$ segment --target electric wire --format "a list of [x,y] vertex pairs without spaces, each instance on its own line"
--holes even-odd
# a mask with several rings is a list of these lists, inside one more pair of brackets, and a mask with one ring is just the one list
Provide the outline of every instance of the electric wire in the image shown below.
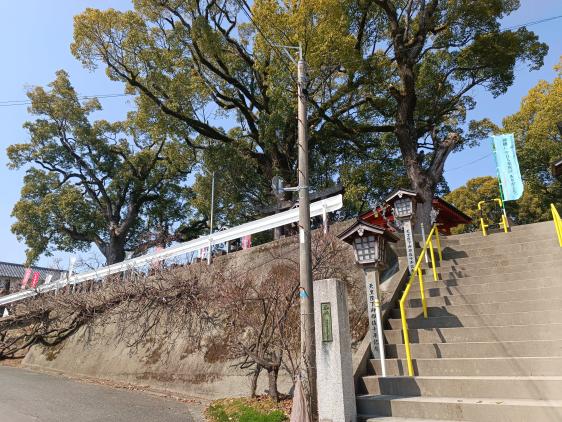
[[[279,46],[271,42],[268,37],[260,27],[254,19],[253,14],[251,10],[244,0],[237,0],[237,2],[241,8],[242,11],[265,41],[273,49],[277,52],[280,57],[282,61],[284,61],[286,65],[291,65],[288,63],[283,51],[280,50]],[[288,37],[280,31],[283,37]]]
[[[109,94],[91,95],[87,95],[79,96],[76,98],[80,100],[95,99],[101,99],[112,98],[123,97],[134,96],[131,94],[121,93],[123,94]],[[3,101],[0,101],[0,107],[20,106],[23,105],[31,105],[33,101],[29,100],[7,100]]]
[[479,158],[469,162],[463,164],[457,167],[451,169],[447,169],[443,172],[445,173],[452,172],[474,164],[485,159],[492,155],[492,153],[487,153],[487,154]]
[[[277,45],[273,44],[255,21],[252,15],[251,10],[247,10],[247,6],[243,0],[237,0],[237,2],[241,8],[242,11],[267,43],[278,53],[281,59],[288,65],[290,64]],[[562,14],[554,16],[507,27],[498,32],[504,32],[529,26],[532,26],[548,22],[562,18]],[[0,102],[0,107],[6,107],[26,105],[32,105],[30,100],[5,100]],[[99,95],[89,95],[77,97],[79,99],[89,99],[96,98],[100,99],[130,96],[134,94],[101,94]],[[366,58],[360,58],[355,60],[350,60],[339,64],[341,65],[360,64],[365,62]],[[287,38],[287,35],[281,31],[279,31],[283,37]]]

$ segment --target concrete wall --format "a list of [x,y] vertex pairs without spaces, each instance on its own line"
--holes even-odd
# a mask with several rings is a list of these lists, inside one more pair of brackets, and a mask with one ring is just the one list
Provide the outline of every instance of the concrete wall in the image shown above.
[[[217,360],[216,356],[210,359],[205,350],[194,352],[189,342],[180,338],[163,345],[148,344],[132,348],[119,338],[116,325],[112,323],[94,324],[90,327],[85,327],[57,347],[34,346],[28,353],[23,362],[25,366],[46,370],[124,382],[200,397],[211,398],[249,394],[249,379],[246,372],[234,367],[234,362]],[[298,244],[295,238],[286,238],[247,250],[216,258],[211,266],[213,271],[262,271],[274,262],[285,260],[298,263]],[[352,250],[346,246],[338,255],[336,268],[325,268],[318,278],[340,275],[347,280],[349,295],[349,307],[352,313],[352,330],[357,346],[365,333],[367,324],[363,272],[355,263]],[[201,263],[185,268],[177,268],[173,270],[177,277],[187,277],[191,271],[206,271],[206,264]],[[280,373],[280,392],[287,392],[292,383],[286,373]],[[267,384],[265,372],[259,383],[259,391],[263,391]],[[342,224],[331,229],[336,233],[342,230]]]

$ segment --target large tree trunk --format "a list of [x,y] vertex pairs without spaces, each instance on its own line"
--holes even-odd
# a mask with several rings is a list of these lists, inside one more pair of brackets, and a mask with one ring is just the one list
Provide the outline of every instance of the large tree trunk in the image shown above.
[[275,365],[273,365],[268,369],[269,391],[269,396],[276,402],[280,401],[279,400],[279,393],[277,388],[278,374],[279,370],[279,366]]
[[418,202],[415,219],[415,232],[420,234],[421,230],[420,225],[424,224],[425,231],[426,235],[431,229],[431,220],[432,202],[434,195],[435,187],[428,186],[423,184],[422,187],[414,188],[423,202]]
[[106,261],[106,265],[111,265],[116,263],[121,262],[125,259],[125,239],[121,237],[112,237],[109,243],[106,247],[104,254]]
[[261,367],[260,365],[256,365],[256,367],[254,371],[251,376],[251,380],[250,391],[251,398],[255,398],[257,395],[257,388],[259,376],[261,371]]

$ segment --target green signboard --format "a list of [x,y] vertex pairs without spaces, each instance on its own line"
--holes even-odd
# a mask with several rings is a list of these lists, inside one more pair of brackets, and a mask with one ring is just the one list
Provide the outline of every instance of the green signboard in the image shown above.
[[333,342],[332,327],[331,305],[330,301],[326,303],[321,303],[321,310],[322,332],[322,342]]

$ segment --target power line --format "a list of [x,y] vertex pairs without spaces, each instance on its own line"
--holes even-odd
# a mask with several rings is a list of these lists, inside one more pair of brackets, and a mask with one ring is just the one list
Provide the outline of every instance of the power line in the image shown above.
[[464,164],[457,167],[451,169],[445,170],[445,173],[452,172],[476,163],[483,160],[488,157],[492,155],[492,153],[489,153],[479,158]]
[[557,15],[559,16],[555,16],[534,21],[532,21],[522,24],[512,26],[504,28],[499,32],[503,32],[524,27],[531,26],[550,21],[562,18],[562,15]]
[[[278,53],[281,59],[285,64],[289,65],[283,53],[276,44],[272,43],[256,22],[252,15],[251,10],[244,0],[237,0],[237,2],[241,8],[242,11],[250,21],[265,41],[272,48]],[[284,37],[287,37],[286,34],[279,30]]]
[[[134,94],[101,94],[99,95],[90,95],[78,96],[77,98],[80,100],[94,99],[94,98],[98,99],[113,98],[131,96]],[[20,106],[23,105],[31,105],[33,101],[29,100],[7,100],[3,101],[0,101],[0,107]]]
[[[497,33],[501,33],[524,27],[537,25],[562,18],[562,14],[550,17],[541,19],[507,27],[499,30]],[[338,65],[344,66],[355,65],[359,65],[364,63],[368,58],[360,57],[360,58],[348,60],[348,61],[339,62]],[[479,36],[492,34],[497,32],[493,31],[489,31],[478,34]],[[408,50],[418,48],[414,46],[405,48],[402,50]],[[328,53],[324,53],[323,57],[328,57]]]

